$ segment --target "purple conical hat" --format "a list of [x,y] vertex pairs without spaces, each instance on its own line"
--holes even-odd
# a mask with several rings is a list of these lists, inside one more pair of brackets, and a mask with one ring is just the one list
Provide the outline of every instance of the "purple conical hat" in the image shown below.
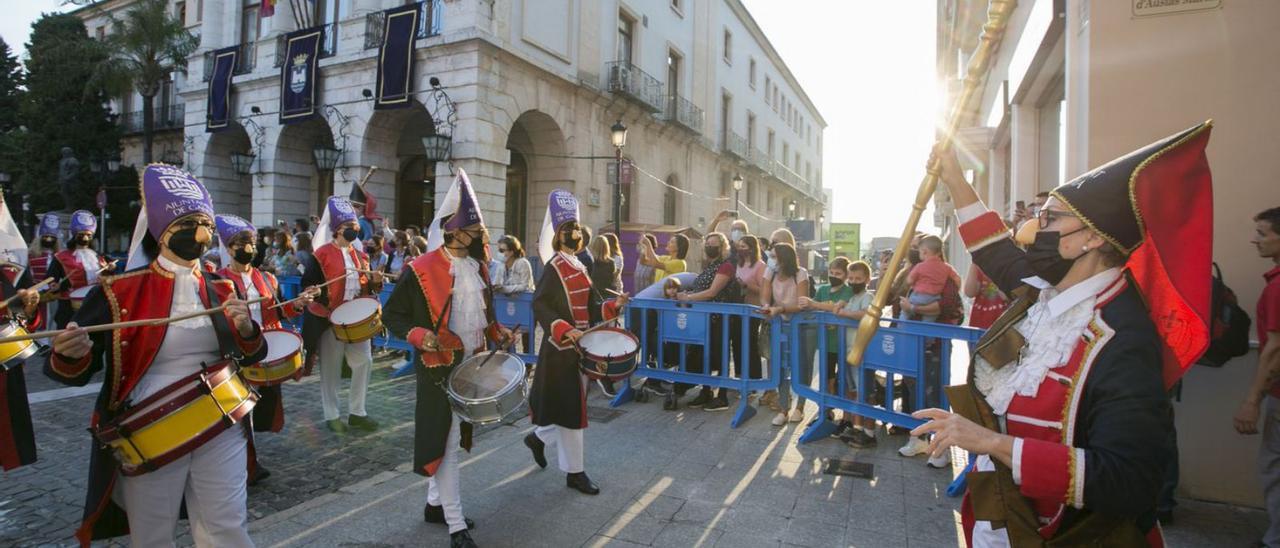
[[357,214],[348,199],[337,196],[331,196],[328,200],[327,204],[328,220],[330,230],[336,233],[340,225],[349,222],[357,221]]
[[555,189],[549,195],[549,209],[552,221],[553,228],[558,228],[566,222],[579,220],[579,203],[577,199],[571,192],[561,189]]
[[92,213],[86,210],[77,210],[72,214],[70,222],[70,228],[72,233],[88,232],[92,233],[96,232],[97,224],[97,219]]
[[466,176],[459,176],[459,200],[456,211],[452,215],[443,225],[444,229],[450,231],[476,224],[483,224],[483,218],[472,188]]
[[142,189],[148,231],[157,242],[172,223],[191,214],[203,213],[212,220],[215,216],[212,200],[204,185],[188,172],[170,165],[153,164],[146,167],[143,174]]
[[215,217],[216,226],[219,238],[223,245],[227,245],[237,236],[246,232],[252,234],[256,234],[256,229],[252,224],[240,217],[233,215],[224,215],[220,214]]
[[57,236],[60,225],[60,219],[56,214],[52,213],[47,213],[42,216],[38,232],[38,236]]

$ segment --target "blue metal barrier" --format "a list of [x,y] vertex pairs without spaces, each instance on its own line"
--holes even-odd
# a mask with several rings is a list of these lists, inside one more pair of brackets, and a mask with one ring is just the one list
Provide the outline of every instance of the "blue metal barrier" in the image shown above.
[[[857,415],[911,428],[924,424],[907,413],[893,410],[897,377],[913,380],[912,400],[916,409],[926,408],[926,388],[932,383],[937,392],[935,404],[945,408],[947,403],[943,388],[949,384],[952,342],[958,340],[973,344],[981,337],[982,330],[962,326],[901,320],[884,321],[865,351],[862,364],[852,368],[845,360],[850,340],[845,329],[857,330],[858,321],[823,312],[808,312],[793,316],[787,327],[793,347],[785,357],[793,379],[791,389],[796,396],[814,401],[819,407],[818,418],[799,439],[804,443],[829,436],[837,427],[826,419],[826,409],[840,409]],[[837,384],[834,394],[828,389],[827,353],[835,345]],[[884,395],[879,405],[867,402],[873,390],[877,370],[885,375]],[[816,350],[819,386],[816,390],[811,386],[812,376],[806,373],[814,362]],[[857,386],[856,400],[848,398],[851,372]],[[938,368],[935,379],[929,379],[931,365]],[[927,344],[937,344],[936,352],[927,350]],[[835,341],[829,341],[830,329],[835,331]]]
[[[624,315],[632,319],[628,329],[641,340],[636,376],[672,382],[732,389],[742,394],[730,425],[736,428],[755,414],[757,410],[748,404],[745,395],[752,390],[761,391],[777,389],[781,370],[780,360],[770,360],[769,367],[761,371],[763,378],[751,379],[745,369],[746,359],[740,359],[737,372],[730,370],[731,325],[736,317],[739,330],[737,356],[748,357],[751,339],[759,336],[750,332],[752,319],[761,320],[757,313],[758,308],[752,305],[702,302],[696,303],[683,303],[662,299],[632,299]],[[611,404],[614,408],[635,398],[635,390],[625,381]],[[720,375],[712,375],[712,345],[720,345]],[[698,371],[689,371],[691,355],[701,360],[701,364],[693,364]],[[770,326],[774,334],[782,332],[776,322]],[[667,350],[674,350],[678,356],[671,360]],[[711,340],[718,330],[718,340]]]

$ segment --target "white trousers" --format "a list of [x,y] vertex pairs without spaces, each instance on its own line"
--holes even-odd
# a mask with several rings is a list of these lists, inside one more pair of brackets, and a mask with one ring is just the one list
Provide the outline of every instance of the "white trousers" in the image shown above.
[[446,440],[444,456],[435,474],[428,479],[428,504],[442,507],[445,518],[450,534],[467,529],[463,515],[460,494],[460,478],[458,446],[460,439],[460,420],[455,413],[452,418],[450,430]]
[[559,468],[566,473],[579,473],[584,471],[584,429],[572,429],[561,427],[557,425],[537,426],[534,431],[538,438],[546,445],[551,445],[554,443],[557,447]]
[[246,484],[247,441],[242,427],[237,425],[220,434],[191,453],[156,470],[139,476],[119,478],[123,494],[123,504],[128,514],[131,544],[134,548],[174,547],[174,533],[184,496],[194,542],[197,547],[253,547],[247,529]]
[[352,371],[351,384],[349,395],[349,414],[359,416],[366,416],[365,405],[366,394],[370,378],[372,362],[371,341],[365,341],[358,343],[346,343],[336,338],[332,329],[328,328],[321,335],[319,344],[321,383],[321,395],[324,420],[328,421],[340,418],[338,403],[338,386],[340,382],[343,357]]

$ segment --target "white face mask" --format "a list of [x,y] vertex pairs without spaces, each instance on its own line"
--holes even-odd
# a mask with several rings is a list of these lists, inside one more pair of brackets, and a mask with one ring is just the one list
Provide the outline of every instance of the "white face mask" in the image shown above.
[[730,231],[730,239],[734,242],[736,242],[742,238],[744,234],[741,230],[735,230]]

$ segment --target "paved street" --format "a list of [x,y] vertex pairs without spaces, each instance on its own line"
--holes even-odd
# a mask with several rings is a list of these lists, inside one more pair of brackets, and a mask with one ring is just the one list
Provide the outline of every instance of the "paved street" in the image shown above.
[[[658,402],[629,404],[615,411],[593,390],[590,411],[596,419],[587,431],[587,467],[603,491],[592,498],[568,490],[552,456],[548,470],[537,469],[520,440],[531,428],[526,418],[480,430],[475,450],[462,463],[465,514],[479,523],[473,537],[483,546],[956,546],[958,500],[944,496],[951,472],[928,469],[921,458],[903,459],[894,452],[904,438],[883,436],[877,450],[855,451],[832,439],[797,447],[798,426],[772,427],[762,412],[737,431],[729,428],[730,414],[687,409],[665,413]],[[259,436],[261,457],[275,475],[249,491],[252,536],[260,546],[404,546],[447,545],[445,528],[420,522],[426,481],[409,471],[413,385],[411,378],[390,380],[388,366],[377,368],[369,396],[369,413],[384,424],[378,433],[337,438],[320,425],[317,377],[285,386],[289,421],[284,434]],[[81,510],[88,439],[84,429],[94,395],[83,395],[33,404],[41,459],[34,465],[0,476],[0,546],[69,545]],[[1266,517],[1260,512],[1186,500],[1179,510],[1177,525],[1166,530],[1172,546],[1240,546],[1258,537]],[[873,480],[823,474],[823,460],[836,457],[874,464]],[[30,374],[33,394],[59,388]]]

